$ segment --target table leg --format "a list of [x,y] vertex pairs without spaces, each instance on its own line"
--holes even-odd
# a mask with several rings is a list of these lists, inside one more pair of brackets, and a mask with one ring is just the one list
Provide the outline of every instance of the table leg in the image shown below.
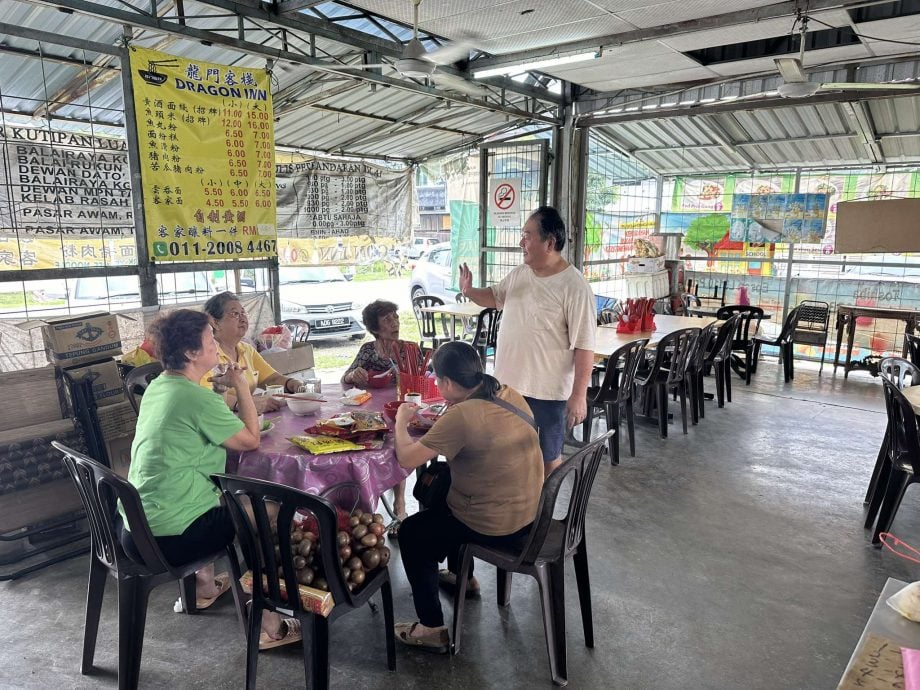
[[836,341],[836,346],[834,362],[834,371],[835,373],[839,362],[839,358],[843,334],[843,328],[847,320],[846,315],[838,310],[836,318],[836,330],[837,334]]
[[853,343],[855,335],[856,322],[855,311],[850,317],[847,326],[847,345],[845,367],[844,377],[847,379],[850,369]]

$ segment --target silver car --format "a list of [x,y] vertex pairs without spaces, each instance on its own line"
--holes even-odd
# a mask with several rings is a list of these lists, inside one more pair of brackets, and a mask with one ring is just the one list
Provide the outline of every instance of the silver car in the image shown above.
[[310,341],[349,337],[361,340],[367,335],[359,314],[365,303],[358,294],[363,284],[355,284],[348,281],[339,268],[328,266],[308,267],[280,267],[279,278],[282,320],[299,319],[310,322]]
[[437,296],[447,303],[454,303],[459,290],[453,285],[451,264],[452,258],[451,246],[449,242],[435,244],[429,251],[421,256],[413,269],[410,280],[410,294],[412,298],[425,294]]

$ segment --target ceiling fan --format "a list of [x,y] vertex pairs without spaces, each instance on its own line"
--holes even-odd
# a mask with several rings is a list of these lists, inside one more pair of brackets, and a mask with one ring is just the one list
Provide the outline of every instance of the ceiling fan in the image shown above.
[[776,90],[782,98],[803,98],[812,96],[821,91],[915,90],[920,89],[920,84],[906,83],[885,83],[831,82],[822,83],[809,81],[803,69],[808,17],[803,15],[801,19],[800,52],[798,58],[775,58],[774,62],[783,81]]
[[337,68],[361,70],[388,67],[396,70],[401,76],[416,79],[426,79],[446,89],[460,92],[475,96],[482,96],[489,93],[488,89],[451,73],[438,71],[438,67],[452,64],[468,56],[472,46],[471,41],[476,37],[472,34],[466,34],[459,39],[445,44],[432,51],[428,52],[418,37],[418,21],[420,0],[413,0],[413,38],[407,42],[400,58],[391,64],[385,63],[337,66]]

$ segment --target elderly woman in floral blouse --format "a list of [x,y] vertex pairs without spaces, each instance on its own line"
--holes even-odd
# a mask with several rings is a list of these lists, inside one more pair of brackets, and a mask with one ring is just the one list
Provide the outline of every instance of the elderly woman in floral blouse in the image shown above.
[[[383,300],[376,300],[366,306],[362,312],[362,319],[366,328],[374,336],[374,340],[363,344],[352,363],[341,378],[342,386],[366,387],[370,377],[387,371],[393,368],[393,346],[399,342],[400,323],[397,304]],[[394,487],[394,509],[398,522],[406,518],[405,501],[405,481]]]

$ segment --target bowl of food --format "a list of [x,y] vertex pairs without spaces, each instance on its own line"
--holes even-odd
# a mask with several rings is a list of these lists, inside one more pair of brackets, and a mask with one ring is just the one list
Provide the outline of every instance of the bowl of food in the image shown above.
[[396,401],[391,401],[384,404],[384,415],[393,420],[395,420],[396,414],[398,409],[405,401]]
[[394,385],[395,381],[394,375],[392,370],[388,370],[388,371],[376,373],[369,373],[368,377],[367,388],[384,388]]
[[264,436],[270,432],[274,428],[274,424],[268,420],[262,422],[260,426],[260,436]]
[[317,394],[313,393],[297,393],[299,394],[289,395],[285,398],[289,408],[294,415],[303,416],[314,414],[320,409],[321,403]]

